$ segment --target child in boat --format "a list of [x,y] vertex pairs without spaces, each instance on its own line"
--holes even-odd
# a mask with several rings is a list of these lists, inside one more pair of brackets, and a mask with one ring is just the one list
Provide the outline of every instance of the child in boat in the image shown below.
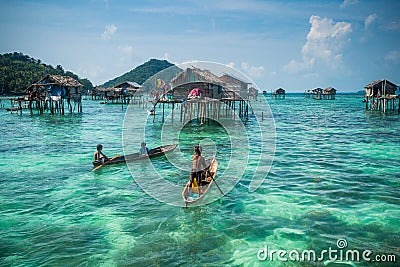
[[150,150],[146,147],[146,143],[144,142],[141,143],[141,148],[139,150],[139,155],[148,155],[149,151]]
[[194,148],[194,153],[195,153],[192,157],[193,162],[191,174],[190,172],[190,184],[189,188],[195,187],[199,190],[195,190],[193,191],[199,191],[194,193],[198,193],[199,198],[201,193],[200,190],[202,184],[203,176],[204,171],[207,167],[204,157],[201,156],[202,149],[201,146],[197,145]]
[[109,158],[102,152],[103,146],[100,144],[98,144],[97,147],[97,149],[95,153],[94,154],[94,161],[96,161],[104,163],[104,162],[109,160]]

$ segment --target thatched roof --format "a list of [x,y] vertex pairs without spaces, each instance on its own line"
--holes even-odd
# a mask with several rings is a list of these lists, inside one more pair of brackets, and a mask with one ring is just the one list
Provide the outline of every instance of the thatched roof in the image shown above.
[[234,75],[226,73],[223,74],[223,75],[219,77],[219,79],[225,82],[234,82],[238,84],[242,83],[243,84],[250,84],[252,83],[243,80]]
[[142,86],[135,82],[125,81],[127,82],[124,82],[115,86],[114,88],[123,88],[129,90],[136,90],[141,88]]
[[312,89],[311,92],[314,94],[322,93],[323,89],[321,88],[314,88],[316,89]]
[[337,89],[336,91],[336,89],[332,87],[327,87],[329,88],[325,88],[323,91],[324,94],[336,94]]
[[[184,71],[177,74],[170,82],[174,84],[174,88],[175,87],[181,84],[191,82],[207,82],[219,85],[224,85],[224,82],[211,72],[212,71],[206,70],[202,70],[193,66],[191,67],[193,68],[188,68]],[[190,81],[188,73],[192,72],[193,76],[196,76],[195,81]],[[186,79],[182,77],[186,76],[187,76]]]
[[208,70],[203,70],[193,67],[193,71],[204,78],[205,80],[206,81],[207,81],[214,84],[223,85],[224,83],[224,82],[210,71]]
[[54,75],[47,75],[47,76],[43,78],[39,81],[31,85],[32,86],[43,86],[54,85],[58,85],[66,87],[79,87],[83,86],[83,85],[73,78],[68,76]]
[[398,87],[397,85],[385,79],[383,80],[378,80],[371,83],[365,86],[366,91],[366,95],[371,96],[393,95],[394,95]]
[[377,86],[377,85],[381,87],[380,83],[386,83],[386,85],[389,85],[394,87],[398,87],[397,85],[393,83],[388,80],[385,79],[379,80],[374,81],[364,87],[367,89],[369,89]]
[[283,88],[279,88],[275,90],[274,93],[275,94],[285,94],[285,90]]

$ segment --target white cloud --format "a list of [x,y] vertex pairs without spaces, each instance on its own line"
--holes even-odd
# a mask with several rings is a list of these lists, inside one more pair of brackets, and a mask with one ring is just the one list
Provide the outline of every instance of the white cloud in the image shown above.
[[391,22],[384,26],[385,31],[386,30],[393,31],[400,31],[400,23],[396,21],[391,21]]
[[104,71],[104,68],[100,66],[91,64],[87,64],[83,66],[80,66],[77,72],[83,77],[87,77],[88,79],[92,81],[97,79]]
[[301,51],[302,55],[302,61],[291,60],[283,69],[289,72],[294,73],[304,70],[308,70],[313,68],[317,62],[321,62],[332,68],[338,68],[342,63],[342,50],[344,45],[348,39],[348,35],[352,32],[351,24],[347,22],[335,22],[331,19],[321,17],[312,15],[310,19],[311,28],[307,36],[307,41],[303,46]]
[[242,62],[241,66],[244,72],[252,78],[259,78],[263,76],[264,74],[264,70],[265,70],[263,66],[257,66],[259,67],[254,66],[251,66],[246,63],[247,62]]
[[377,19],[377,15],[375,14],[370,14],[364,21],[364,28],[366,29]]
[[344,0],[342,4],[341,3],[340,8],[345,8],[345,7],[357,4],[359,1],[357,0]]
[[165,60],[169,61],[169,54],[168,53],[164,53],[163,58]]
[[109,24],[111,25],[106,25],[105,27],[105,31],[101,34],[101,38],[104,40],[106,40],[110,39],[113,34],[114,36],[114,34],[117,30],[117,26],[113,24]]
[[129,56],[131,55],[133,51],[133,47],[128,45],[124,46],[118,46],[118,49],[124,54]]
[[233,68],[235,67],[235,63],[234,62],[230,62],[226,64],[228,67]]
[[304,57],[302,62],[298,62],[295,60],[291,60],[285,67],[284,65],[284,70],[291,73],[296,73],[300,71],[301,70],[307,70],[312,69],[315,63],[315,58],[307,59],[305,58]]
[[391,51],[385,56],[385,60],[390,61],[393,63],[400,63],[400,52],[397,50],[393,50]]

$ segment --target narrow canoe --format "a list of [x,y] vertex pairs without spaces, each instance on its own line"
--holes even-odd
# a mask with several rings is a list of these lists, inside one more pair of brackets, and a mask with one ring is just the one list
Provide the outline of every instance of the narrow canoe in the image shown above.
[[133,161],[142,160],[146,158],[153,158],[161,156],[165,154],[173,151],[177,146],[177,144],[171,144],[173,145],[160,146],[149,150],[149,152],[147,156],[141,155],[138,153],[131,154],[123,156],[120,156],[114,159],[110,162],[102,163],[98,161],[94,161],[93,164],[95,167],[103,164],[104,165],[116,164]]
[[[182,192],[182,196],[183,200],[185,203],[186,207],[197,202],[201,201],[201,200],[206,194],[211,187],[214,182],[214,179],[217,173],[218,167],[218,161],[214,158],[213,158],[206,161],[207,165],[209,165],[207,172],[206,170],[207,176],[206,174],[206,179],[202,181],[201,186],[200,184],[198,188],[191,188],[189,187],[189,183],[187,183],[183,191]],[[192,192],[197,190],[200,189],[200,196],[198,196],[198,194]]]
[[22,109],[19,107],[13,107],[11,108],[6,108],[6,111],[12,111],[10,112],[14,111],[18,111]]

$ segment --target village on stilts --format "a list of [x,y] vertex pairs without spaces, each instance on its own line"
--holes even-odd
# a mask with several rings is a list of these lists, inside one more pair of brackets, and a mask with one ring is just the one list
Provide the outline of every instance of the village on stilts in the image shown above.
[[[25,96],[20,96],[1,99],[10,101],[10,106],[5,110],[22,114],[24,110],[29,110],[30,114],[42,114],[47,113],[54,114],[81,113],[83,109],[82,104],[82,98],[97,101],[101,104],[118,104],[123,108],[132,105],[148,110],[148,114],[152,116],[154,122],[158,113],[164,122],[166,114],[166,108],[171,109],[171,119],[176,120],[178,115],[180,123],[184,124],[195,119],[202,124],[208,122],[210,118],[217,120],[221,117],[232,117],[247,118],[251,112],[251,101],[257,101],[259,90],[250,82],[231,74],[224,73],[219,76],[206,69],[202,69],[192,66],[183,70],[175,71],[175,76],[170,79],[151,77],[144,87],[135,81],[126,81],[107,88],[98,86],[87,92],[83,91],[82,84],[72,77],[59,75],[48,75],[27,87]],[[372,82],[365,86],[364,102],[366,110],[382,112],[400,113],[400,96],[397,85],[385,79]],[[338,90],[332,87],[322,88],[304,90],[304,98],[311,98],[315,100],[335,100]],[[280,87],[269,94],[266,90],[262,91],[262,95],[267,98],[286,100],[286,90]]]

